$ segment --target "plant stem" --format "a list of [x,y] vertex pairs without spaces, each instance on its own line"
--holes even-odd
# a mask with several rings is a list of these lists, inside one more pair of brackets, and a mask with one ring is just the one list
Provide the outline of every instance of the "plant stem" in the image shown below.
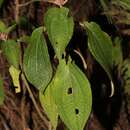
[[19,21],[19,0],[15,0],[15,20],[17,24]]
[[37,104],[32,92],[26,79],[25,75],[22,73],[21,76],[22,79],[25,84],[26,87],[32,100],[32,101],[37,112],[40,117],[44,122],[46,126],[47,127],[48,127],[50,123],[42,114]]
[[80,52],[76,50],[73,51],[77,54],[78,54],[81,59],[85,70],[87,70],[87,63],[86,63],[84,58]]
[[[23,4],[20,4],[19,7],[23,7],[27,6],[32,3],[36,1],[33,0],[31,0]],[[37,0],[39,1],[41,0]]]
[[22,4],[19,4],[19,7],[23,7],[28,6],[28,5],[33,3],[34,2],[42,1],[47,2],[49,0],[31,0],[27,2]]
[[115,92],[113,81],[111,81],[111,93],[109,97],[112,97],[114,94],[114,90]]

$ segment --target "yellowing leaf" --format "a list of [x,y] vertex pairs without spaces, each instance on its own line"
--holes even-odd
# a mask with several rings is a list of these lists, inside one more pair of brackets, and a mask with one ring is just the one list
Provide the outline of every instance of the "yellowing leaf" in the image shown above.
[[16,94],[17,93],[21,92],[20,81],[19,80],[20,70],[17,69],[13,66],[12,65],[9,69],[10,74],[12,78],[15,89]]
[[42,107],[44,108],[46,112],[48,117],[50,120],[53,127],[53,130],[57,130],[56,129],[58,122],[58,114],[57,107],[55,103],[54,99],[52,95],[52,90],[51,90],[53,86],[53,82],[52,81],[46,89],[44,93],[41,89],[39,92],[39,96]]
[[89,82],[85,76],[77,66],[69,61],[67,65],[64,60],[61,60],[57,69],[56,75],[55,76],[53,80],[53,84],[52,88],[53,94],[58,110],[58,112],[61,118],[66,125],[70,130],[83,130],[83,129],[91,111],[92,103],[92,99],[91,90]]

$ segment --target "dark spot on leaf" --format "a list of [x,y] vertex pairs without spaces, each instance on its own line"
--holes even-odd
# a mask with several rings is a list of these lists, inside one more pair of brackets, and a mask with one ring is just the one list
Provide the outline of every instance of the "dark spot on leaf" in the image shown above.
[[75,109],[75,113],[76,115],[79,114],[79,109]]
[[72,94],[72,88],[70,88],[72,87],[68,88],[68,92],[66,93],[71,94]]
[[65,57],[63,53],[62,55],[62,59],[66,58]]

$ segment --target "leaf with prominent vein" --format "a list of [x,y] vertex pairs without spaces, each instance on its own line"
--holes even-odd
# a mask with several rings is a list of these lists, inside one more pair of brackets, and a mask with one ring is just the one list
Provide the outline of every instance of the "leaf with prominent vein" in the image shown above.
[[60,60],[59,66],[58,66],[56,74],[53,80],[53,84],[54,84],[52,88],[53,94],[58,110],[58,112],[61,118],[69,129],[72,130],[83,130],[83,129],[91,111],[92,102],[92,98],[90,86],[89,82],[85,76],[77,66],[69,61],[67,65],[64,60]]
[[24,62],[24,71],[26,75],[26,76],[30,83],[31,83],[38,89],[42,88],[45,89],[50,81],[52,76],[52,69],[50,61],[47,47],[45,39],[42,32],[43,32],[43,27],[42,27],[35,29],[32,34],[31,38],[30,42],[31,41],[26,50],[25,49],[24,59],[23,64]]
[[92,22],[88,23],[89,22],[85,22],[84,25],[86,28],[86,30],[88,34],[88,46],[90,51],[94,57],[99,63],[101,65],[108,75],[108,77],[109,77],[111,81],[112,79],[112,68],[113,64],[112,59],[112,48],[113,50],[112,42],[110,38],[106,33],[102,31],[100,27],[96,23]]
[[65,50],[65,49],[69,42],[72,36],[73,32],[74,25],[73,18],[68,16],[69,10],[66,8],[65,7],[59,8],[54,7],[54,8],[49,9],[45,15],[44,21],[46,29],[47,29],[47,32],[52,45],[58,58],[60,59]]
[[44,108],[46,112],[48,117],[50,120],[53,127],[53,130],[57,130],[56,129],[58,122],[58,114],[57,107],[54,100],[54,99],[52,95],[52,91],[53,83],[52,81],[46,89],[45,92],[41,90],[40,92],[39,90],[39,96],[42,107]]

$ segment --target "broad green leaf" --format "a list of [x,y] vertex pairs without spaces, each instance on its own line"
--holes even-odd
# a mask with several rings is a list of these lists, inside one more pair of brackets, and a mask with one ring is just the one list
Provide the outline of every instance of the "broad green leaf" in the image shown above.
[[52,90],[53,94],[58,110],[58,112],[61,118],[66,125],[70,130],[83,130],[83,129],[91,111],[92,103],[92,98],[90,86],[89,82],[85,76],[77,66],[69,61],[67,65],[64,60],[60,60],[59,66],[58,66],[56,74],[53,79],[53,85]]
[[8,40],[4,42],[2,42],[2,49],[4,54],[8,61],[11,66],[12,64],[15,68],[19,68],[19,64],[20,54],[20,50],[19,46],[17,42],[13,40]]
[[57,57],[60,59],[65,50],[65,49],[69,42],[72,36],[73,32],[74,25],[73,18],[68,16],[69,11],[68,9],[64,7],[58,8],[54,7],[54,8],[49,9],[45,15],[44,19],[45,27],[46,27],[49,38],[54,49]]
[[44,90],[39,91],[39,96],[42,107],[44,108],[46,112],[48,117],[50,120],[53,127],[53,130],[57,130],[56,129],[58,122],[58,114],[57,107],[55,103],[54,99],[52,95],[52,91],[53,83],[52,81],[46,89],[44,93]]
[[21,92],[21,90],[19,78],[20,74],[20,70],[15,68],[14,66],[11,66],[9,69],[10,74],[12,78],[13,83],[15,88],[15,92],[17,93]]
[[121,39],[118,37],[117,36],[114,40],[114,45],[112,50],[113,58],[113,62],[115,66],[116,64],[116,66],[122,63],[123,61],[123,57],[121,45]]
[[43,28],[41,27],[36,29],[35,29],[32,34],[30,41],[31,41],[26,50],[25,49],[24,59],[23,64],[24,62],[24,71],[26,75],[26,76],[30,83],[31,83],[38,89],[42,88],[45,89],[50,81],[52,76],[52,69],[50,61],[47,47],[45,39],[42,32],[43,32]]
[[96,23],[92,22],[88,23],[89,22],[85,22],[84,25],[86,28],[87,34],[88,32],[88,46],[90,51],[94,57],[99,63],[101,65],[108,75],[108,77],[109,77],[111,81],[112,79],[112,68],[113,64],[112,59],[112,48],[113,48],[111,39],[110,38],[106,33],[102,31],[100,27]]
[[0,105],[2,105],[4,101],[5,97],[3,86],[3,81],[0,75]]

